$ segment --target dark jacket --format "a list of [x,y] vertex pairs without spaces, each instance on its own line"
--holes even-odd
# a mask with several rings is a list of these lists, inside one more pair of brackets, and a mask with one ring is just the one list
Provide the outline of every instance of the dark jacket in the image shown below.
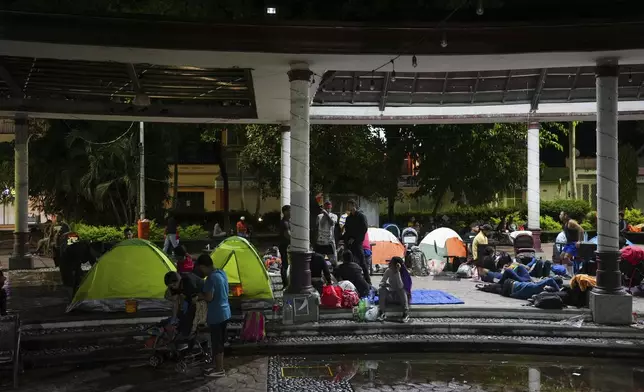
[[364,277],[362,268],[358,264],[354,262],[345,262],[334,270],[334,275],[338,281],[343,280],[347,280],[351,282],[356,288],[360,297],[368,296],[370,288],[370,285],[366,281]]
[[324,258],[325,257],[317,253],[312,256],[310,267],[311,273],[311,278],[315,278],[320,279],[323,273],[327,283],[331,283],[331,275],[327,264]]
[[346,241],[353,238],[355,242],[362,243],[368,230],[368,225],[366,217],[359,209],[356,212],[347,216],[344,228],[345,232],[343,238]]

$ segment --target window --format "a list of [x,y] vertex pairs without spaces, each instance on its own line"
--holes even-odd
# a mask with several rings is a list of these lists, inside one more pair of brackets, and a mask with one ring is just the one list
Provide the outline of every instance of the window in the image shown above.
[[178,192],[177,199],[177,208],[183,210],[200,211],[204,211],[205,207],[204,202],[204,192]]

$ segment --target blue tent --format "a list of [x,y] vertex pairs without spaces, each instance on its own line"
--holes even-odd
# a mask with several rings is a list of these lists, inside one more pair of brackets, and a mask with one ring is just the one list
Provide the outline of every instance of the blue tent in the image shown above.
[[[595,244],[597,244],[598,238],[599,237],[592,237],[588,242]],[[633,243],[627,239],[626,240],[626,245],[629,246],[633,245]]]

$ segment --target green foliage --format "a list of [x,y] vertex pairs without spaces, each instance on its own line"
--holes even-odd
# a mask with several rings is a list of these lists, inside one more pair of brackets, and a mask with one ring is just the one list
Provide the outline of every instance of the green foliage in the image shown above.
[[[442,226],[444,224],[458,231],[475,223],[481,224],[486,223],[497,225],[500,223],[501,219],[510,216],[523,217],[525,213],[525,207],[491,207],[483,206],[473,207],[469,206],[467,207],[457,208],[439,213],[436,219]],[[422,224],[426,224],[434,217],[433,212],[424,211],[418,212],[410,212],[395,215],[394,223],[400,226],[406,226],[412,216]],[[386,215],[380,217],[381,222],[389,222]],[[443,215],[449,217],[446,224],[442,219]]]
[[580,224],[580,226],[586,231],[590,231],[595,230],[595,229],[594,225],[590,222],[589,221],[585,221]]
[[[590,212],[586,214],[586,216],[583,222],[589,224],[592,230],[596,230],[597,220],[597,211],[590,211]],[[585,231],[590,229],[587,229],[584,227]]]
[[561,211],[567,212],[571,218],[581,222],[585,219],[586,215],[591,211],[591,205],[587,202],[583,200],[554,200],[552,201],[542,201],[541,204],[540,212],[542,216],[549,216],[558,222]]
[[624,144],[619,147],[619,203],[621,208],[625,208],[632,207],[637,200],[638,191],[637,188],[637,181],[639,166],[637,154],[636,150],[629,144]]
[[561,223],[550,216],[541,216],[540,219],[540,227],[542,231],[556,232],[560,232],[562,228],[562,224]]
[[186,227],[182,227],[180,230],[180,239],[185,240],[203,240],[208,238],[209,232],[199,225],[191,225]]
[[637,209],[632,209],[628,208],[624,210],[624,218],[628,224],[635,226],[636,225],[643,224],[644,222],[644,215],[643,215],[641,210]]
[[[440,202],[449,189],[455,196],[454,201],[461,204],[481,205],[493,201],[498,193],[510,189],[516,189],[524,187],[527,174],[527,154],[526,147],[527,127],[523,122],[512,124],[464,124],[422,125],[414,128],[417,141],[417,150],[420,163],[418,177],[420,187],[417,194],[430,196],[437,201],[434,211],[438,211]],[[540,133],[541,148],[552,147],[561,149],[557,135],[544,128]]]
[[94,226],[81,223],[75,223],[71,225],[72,230],[78,234],[81,239],[92,242],[118,242],[124,240],[124,235],[123,230],[115,227],[107,226]]

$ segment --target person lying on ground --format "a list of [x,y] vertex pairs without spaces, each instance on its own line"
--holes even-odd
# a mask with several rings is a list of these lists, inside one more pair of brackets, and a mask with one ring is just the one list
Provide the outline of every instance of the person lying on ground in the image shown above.
[[[407,272],[407,280],[403,277],[406,271],[403,259],[399,257],[393,257],[389,263],[389,267],[385,272],[380,283],[379,294],[379,319],[382,321],[386,320],[386,307],[388,303],[393,303],[402,305],[403,309],[403,322],[409,321],[409,303],[411,291],[411,279]],[[405,281],[407,281],[409,287],[406,287]]]
[[352,252],[346,249],[342,255],[343,264],[338,267],[334,270],[335,277],[339,281],[344,280],[348,280],[355,286],[358,293],[361,298],[369,295],[370,286],[365,279],[363,269],[355,261]]
[[553,278],[547,278],[537,282],[522,282],[510,279],[506,279],[502,284],[502,295],[513,298],[526,300],[539,293],[546,291],[558,292],[561,288],[560,284]]
[[[323,255],[319,253],[314,253],[312,257],[310,266],[311,274],[311,278],[312,286],[322,295],[322,289],[325,284],[332,284],[332,277],[329,270],[327,263]],[[323,275],[325,280],[322,280]]]

